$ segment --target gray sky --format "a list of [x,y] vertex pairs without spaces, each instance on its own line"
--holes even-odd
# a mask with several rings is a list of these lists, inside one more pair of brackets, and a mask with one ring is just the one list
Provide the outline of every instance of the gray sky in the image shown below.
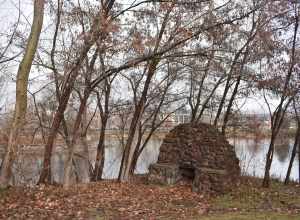
[[[32,20],[33,9],[32,0],[0,0],[0,24],[1,28],[0,33],[5,33],[11,26],[13,24],[17,21],[19,4],[20,4],[21,14],[21,23],[19,29],[23,31],[26,30],[27,36],[29,33]],[[267,112],[267,108],[264,101],[261,97],[250,97],[246,102],[243,100],[240,101],[240,106],[244,106],[242,108],[243,111],[252,112]],[[0,98],[0,107],[5,101],[9,107],[14,102],[15,90],[14,88],[16,83],[10,82],[6,91]],[[45,16],[44,29],[50,23],[51,19],[49,16]],[[10,68],[9,71],[13,74],[15,74],[17,70],[17,62],[16,65]],[[30,77],[37,77],[33,70]],[[46,36],[41,35],[41,40]],[[273,105],[277,102],[276,101],[272,101]],[[0,36],[0,41],[3,40]]]

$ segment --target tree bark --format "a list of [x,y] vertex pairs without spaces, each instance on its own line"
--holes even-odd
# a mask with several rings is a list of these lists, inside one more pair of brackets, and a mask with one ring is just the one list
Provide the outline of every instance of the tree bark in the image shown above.
[[[136,137],[136,130],[142,116],[147,99],[148,92],[153,75],[154,76],[157,67],[161,59],[161,55],[159,56],[155,56],[150,62],[148,68],[147,75],[142,93],[134,112],[132,120],[130,125],[127,142],[126,143],[121,162],[120,170],[118,180],[121,182],[125,182],[129,181],[130,171],[134,149],[132,149],[132,145],[135,137]],[[169,16],[173,8],[174,4],[173,2],[172,5],[165,14],[158,36],[153,52],[155,53],[157,52],[166,28]]]
[[296,43],[298,28],[299,17],[300,16],[296,15],[295,25],[294,29],[293,38],[292,52],[290,58],[290,63],[288,71],[286,77],[283,90],[281,95],[280,102],[274,114],[274,116],[272,120],[272,137],[266,159],[265,173],[262,186],[265,187],[269,187],[270,183],[270,170],[273,159],[274,147],[274,143],[283,120],[285,115],[286,110],[292,100],[290,97],[284,107],[284,103],[288,96],[287,97],[287,92],[289,88],[289,85],[293,71],[295,63],[295,53]]
[[289,183],[290,179],[290,175],[293,165],[293,163],[297,153],[297,149],[299,144],[300,132],[299,122],[297,126],[297,131],[295,136],[294,143],[291,156],[287,172],[284,183],[286,186]]
[[123,182],[127,182],[129,180],[130,168],[132,160],[132,146],[136,132],[137,126],[140,120],[143,109],[147,99],[148,90],[151,82],[151,80],[156,70],[156,68],[160,60],[159,58],[155,58],[149,65],[149,69],[142,94],[142,95],[138,104],[135,109],[129,130],[128,137],[125,147],[122,159],[121,167],[120,168],[119,181]]
[[68,79],[65,83],[65,86],[62,91],[60,95],[59,105],[55,113],[53,121],[51,126],[50,133],[48,137],[47,142],[45,146],[44,160],[43,167],[38,184],[45,183],[51,183],[51,159],[53,148],[54,141],[57,135],[58,130],[63,119],[65,110],[67,106],[69,99],[73,89],[74,84],[79,73],[81,65],[90,49],[93,45],[95,41],[99,36],[99,32],[92,40],[86,43],[73,67],[70,72]]
[[[225,103],[226,97],[230,87],[230,83],[232,76],[231,70],[230,73],[228,74],[226,83],[223,95],[220,102],[217,112],[216,116],[214,120],[214,126],[216,126],[217,127],[219,119],[221,115],[223,107]],[[233,69],[234,65],[235,67],[235,61],[232,65],[231,69]]]
[[44,13],[44,7],[45,3],[44,0],[34,0],[34,11],[33,22],[31,28],[31,32],[27,44],[24,56],[19,66],[17,75],[16,90],[16,100],[13,120],[12,125],[10,132],[8,144],[1,168],[0,182],[0,186],[5,187],[9,184],[9,181],[12,174],[12,167],[17,149],[17,143],[19,134],[24,124],[26,114],[27,106],[27,91],[29,74],[31,69],[32,64],[37,48],[38,44],[43,23]]
[[[191,122],[194,122],[198,120],[196,119],[199,109],[201,102],[201,97],[203,89],[204,82],[206,79],[211,66],[211,63],[214,56],[214,52],[213,51],[211,55],[209,58],[205,67],[205,70],[200,82],[199,89],[197,95],[195,106],[194,107],[193,101],[193,97],[192,93],[194,92],[190,92],[189,103],[191,110]],[[193,82],[191,82],[191,91],[193,88]],[[191,74],[193,74],[192,72]]]
[[[54,141],[57,135],[58,130],[63,119],[64,113],[66,108],[72,91],[77,77],[78,77],[80,68],[86,57],[91,48],[100,37],[103,39],[108,35],[106,33],[102,33],[100,29],[100,12],[98,17],[95,18],[89,33],[91,35],[91,39],[85,42],[79,53],[78,57],[73,64],[68,74],[67,75],[65,83],[64,81],[64,86],[61,92],[60,97],[59,104],[58,108],[55,113],[53,122],[51,126],[50,132],[45,148],[43,168],[39,179],[38,184],[47,183],[51,183],[51,159],[53,148]],[[105,15],[105,19],[107,19],[110,11],[115,1],[111,0],[109,1],[105,1],[105,8],[103,8]],[[99,83],[102,79],[97,81]]]
[[[92,181],[97,181],[102,179],[103,169],[104,169],[105,151],[105,132],[109,115],[109,101],[111,93],[111,84],[114,78],[112,80],[108,79],[105,79],[104,98],[104,107],[103,105],[102,107],[101,98],[98,92],[97,95],[97,104],[99,108],[101,117],[101,127],[100,134],[98,142],[96,156],[94,172],[92,177]],[[102,64],[104,67],[104,63],[102,60]]]
[[276,136],[272,133],[271,140],[267,154],[265,169],[265,176],[264,174],[265,178],[264,177],[263,182],[262,186],[265,187],[269,187],[270,181],[270,170],[273,158],[274,152],[274,148]]
[[104,162],[105,158],[104,159],[105,153],[105,132],[107,123],[107,119],[105,118],[104,117],[101,121],[101,129],[98,143],[97,148],[96,158],[94,172],[92,177],[92,181],[97,181],[102,179],[103,170],[104,166]]
[[63,184],[64,188],[68,188],[71,184],[71,174],[73,162],[74,152],[75,147],[77,138],[78,130],[80,126],[82,118],[82,116],[86,108],[86,104],[89,97],[90,93],[89,89],[86,89],[85,92],[83,99],[80,104],[79,110],[76,117],[75,123],[73,128],[72,137],[72,141],[70,147],[69,145],[68,157],[66,161],[64,173],[64,182]]
[[[228,77],[226,83],[223,95],[221,99],[221,101],[218,108],[216,116],[214,120],[214,126],[218,126],[218,122],[222,112],[222,110],[225,104],[226,98],[230,88],[230,84],[235,67],[238,62],[238,60],[240,57],[245,48],[248,47],[249,43],[252,41],[254,36],[250,36],[247,41],[238,51],[235,55],[235,56],[232,63],[227,77]],[[254,29],[255,25],[253,25],[251,32],[252,33]]]
[[245,53],[239,70],[239,74],[233,91],[228,104],[227,109],[225,113],[222,128],[222,134],[225,135],[225,132],[229,118],[230,114],[232,109],[233,103],[238,92],[238,89],[241,81],[244,68],[247,59],[248,53],[248,48],[247,46]]
[[300,144],[298,144],[298,181],[300,184]]
[[133,155],[132,162],[130,166],[130,171],[129,169],[130,175],[133,175],[136,168],[137,162],[140,155],[139,153],[141,146],[142,140],[144,133],[142,130],[142,126],[141,123],[140,123],[138,131],[137,143],[136,143]]
[[87,108],[85,108],[82,119],[80,133],[80,145],[83,146],[83,153],[84,167],[83,172],[87,172],[86,175],[82,175],[81,180],[79,181],[84,182],[90,182],[90,181],[92,174],[90,167],[91,166],[89,154],[89,147],[87,137],[87,131],[89,128],[90,124],[93,119],[96,112],[94,112],[94,114],[90,120],[89,122],[87,119]]
[[202,105],[202,107],[199,114],[198,115],[196,121],[197,123],[200,122],[202,115],[203,117],[204,112],[207,107],[207,105],[212,98],[215,93],[215,92],[220,85],[222,84],[223,78],[220,78],[216,84],[215,85],[213,89],[208,96],[207,96]]

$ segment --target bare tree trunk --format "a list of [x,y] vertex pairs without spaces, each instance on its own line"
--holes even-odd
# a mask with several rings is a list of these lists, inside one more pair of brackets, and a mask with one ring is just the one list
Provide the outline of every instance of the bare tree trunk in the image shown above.
[[80,139],[80,145],[83,146],[83,153],[84,167],[83,171],[85,175],[82,175],[80,182],[84,182],[86,183],[90,181],[92,174],[90,167],[91,167],[90,159],[89,154],[89,147],[86,136],[81,136]]
[[[94,172],[92,177],[92,181],[97,181],[102,179],[103,169],[104,169],[105,153],[105,132],[109,115],[109,102],[111,90],[111,84],[114,78],[114,76],[112,80],[108,79],[105,79],[104,98],[104,106],[102,106],[101,99],[101,98],[98,92],[97,95],[97,103],[100,111],[101,119],[101,127],[99,139],[97,147],[97,150],[95,164]],[[104,67],[104,63],[102,60],[102,64]]]
[[[249,45],[251,42],[255,37],[257,32],[253,33],[255,30],[256,26],[256,22],[254,21],[253,20],[252,27],[250,32],[250,36],[247,41],[243,48],[245,48],[245,50],[242,61],[240,64],[239,73],[234,89],[234,90],[230,98],[229,103],[227,107],[227,109],[225,113],[222,128],[222,132],[225,136],[225,132],[229,118],[231,111],[233,103],[238,92],[238,90],[242,77],[244,69],[249,53]],[[241,52],[243,51],[242,49]]]
[[44,158],[43,167],[38,184],[46,183],[50,184],[51,182],[51,158],[53,149],[53,145],[59,129],[61,121],[63,120],[64,114],[69,98],[71,91],[69,91],[68,94],[64,94],[69,96],[64,96],[60,102],[58,108],[55,113],[48,138],[45,147]]
[[17,148],[17,142],[19,133],[23,126],[26,114],[27,106],[27,93],[28,81],[29,75],[34,57],[36,52],[43,23],[44,11],[44,0],[34,0],[34,14],[33,21],[29,38],[27,44],[24,56],[19,66],[17,75],[16,90],[16,99],[14,115],[12,126],[10,132],[8,144],[1,168],[0,182],[0,186],[6,187],[9,183],[9,180],[12,174],[12,166],[14,161]]
[[281,97],[280,103],[277,108],[276,112],[274,113],[274,117],[272,121],[272,137],[267,156],[266,160],[265,173],[262,186],[265,187],[269,187],[270,183],[270,170],[273,159],[274,147],[274,143],[283,120],[285,115],[286,110],[292,100],[290,97],[284,107],[284,103],[287,98],[287,92],[289,88],[289,85],[290,81],[293,71],[295,63],[295,51],[296,43],[298,28],[299,17],[300,16],[296,15],[295,25],[294,29],[293,38],[293,42],[292,51],[290,59],[290,63],[287,75],[285,81],[284,86]]
[[[222,112],[222,110],[225,104],[226,98],[230,88],[230,84],[235,67],[238,62],[239,59],[242,54],[242,53],[246,47],[248,47],[249,44],[253,39],[255,35],[254,35],[250,37],[249,37],[247,41],[243,46],[244,47],[240,48],[238,52],[236,53],[230,68],[230,70],[227,77],[228,77],[226,83],[223,95],[221,99],[221,101],[218,108],[216,116],[214,120],[214,126],[218,126],[218,122]],[[251,35],[254,30],[255,26],[255,24],[254,22],[251,31]]]
[[270,170],[273,158],[274,152],[274,148],[276,136],[272,133],[271,140],[267,154],[265,169],[265,178],[263,180],[263,187],[269,187],[270,181]]
[[[64,176],[64,181],[63,185],[66,189],[67,188],[69,187],[71,183],[72,171],[72,166],[75,170],[75,174],[76,172],[76,168],[77,167],[73,166],[75,146],[77,141],[77,136],[80,125],[86,121],[86,112],[87,102],[89,98],[92,91],[90,87],[91,76],[93,72],[94,68],[94,65],[98,56],[98,50],[96,50],[92,57],[90,63],[86,57],[86,65],[85,84],[84,94],[82,98],[79,92],[80,102],[79,110],[76,117],[75,123],[73,127],[72,134],[72,139],[71,144],[68,148],[68,158],[66,161]],[[87,151],[87,161],[88,159],[88,152],[87,145],[86,143],[84,147]],[[81,139],[83,133],[81,131]],[[84,121],[83,117],[85,117]]]
[[292,100],[290,97],[284,106],[285,107],[282,106],[283,104],[284,99],[282,99],[282,102],[277,109],[277,110],[274,114],[272,121],[272,126],[271,131],[272,129],[271,139],[269,147],[266,158],[265,172],[262,186],[265,187],[269,187],[270,183],[270,171],[273,159],[274,149],[276,139],[281,127],[283,121],[285,116],[286,111]]
[[[193,100],[193,92],[190,92],[189,103],[191,110],[191,122],[193,122],[197,119],[196,118],[201,102],[201,96],[205,79],[206,79],[209,69],[211,61],[211,60],[212,59],[208,60],[208,64],[206,65],[206,69],[203,76],[202,76],[199,88],[197,95],[195,106],[194,107]],[[195,81],[192,77],[191,82],[191,90],[193,90],[193,85],[192,85],[196,80]]]
[[141,122],[138,130],[138,133],[137,142],[134,149],[134,151],[132,161],[130,169],[130,175],[133,175],[137,164],[138,159],[140,154],[139,153],[141,147],[142,139],[144,133],[142,131],[142,127]]
[[235,86],[228,104],[227,109],[225,113],[222,128],[222,134],[225,135],[225,132],[229,118],[231,111],[233,103],[238,92],[238,89],[241,81],[244,68],[244,66],[246,62],[248,54],[248,47],[247,47],[241,64],[240,65],[239,73]]
[[157,124],[155,124],[156,122],[156,120],[159,114],[159,110],[160,110],[164,101],[168,89],[171,84],[169,84],[166,88],[162,96],[159,104],[154,114],[151,125],[151,128],[149,132],[144,141],[142,141],[144,134],[145,136],[146,130],[147,129],[142,129],[142,125],[140,125],[139,130],[139,134],[133,155],[133,157],[130,169],[130,174],[133,175],[137,165],[138,160],[143,151],[146,147],[151,138],[156,130],[175,112],[179,109],[182,107],[180,107],[171,112],[166,116]]
[[[37,103],[36,102],[36,98],[35,94],[31,94],[33,99],[35,110],[39,123],[39,126],[41,130],[42,140],[43,138],[43,142],[45,145],[45,140],[46,140],[45,136],[46,136],[45,134],[44,127],[41,115],[40,114]],[[32,142],[33,144],[34,138],[34,137],[33,135]]]
[[[289,183],[290,175],[293,165],[294,160],[296,156],[297,152],[297,148],[299,148],[300,144],[299,145],[300,139],[300,120],[297,109],[295,101],[295,98],[293,101],[293,106],[297,121],[297,129],[294,140],[294,145],[292,151],[291,157],[288,168],[284,184],[287,185]],[[300,152],[297,153],[299,154],[300,154]]]
[[101,180],[103,172],[105,156],[105,132],[107,121],[106,117],[101,120],[102,121],[101,125],[101,129],[98,143],[97,148],[96,158],[94,172],[92,177],[92,181],[96,181]]
[[[132,148],[133,141],[137,134],[136,130],[142,116],[147,99],[148,92],[152,78],[156,71],[157,66],[161,60],[161,56],[156,56],[150,61],[147,73],[146,79],[142,93],[134,112],[132,120],[130,126],[127,140],[122,158],[119,175],[118,180],[122,182],[126,182],[129,181],[131,162],[132,164],[132,158],[134,151]],[[153,52],[157,52],[165,30],[166,28],[168,19],[174,5],[172,2],[172,7],[169,8],[164,17],[156,42]]]
[[[223,95],[220,102],[216,116],[214,120],[214,126],[217,126],[218,124],[219,119],[221,115],[222,111],[223,108],[225,103],[226,97],[230,87],[230,83],[232,76],[232,74],[231,71],[227,77],[227,79]],[[233,69],[233,67],[235,63],[233,63],[231,68]]]
[[136,131],[138,123],[140,122],[141,114],[143,111],[145,103],[146,103],[148,91],[151,81],[152,78],[156,70],[156,68],[160,60],[159,58],[155,58],[149,65],[149,69],[142,94],[137,106],[136,106],[130,126],[128,136],[123,155],[120,170],[119,181],[124,182],[129,181],[130,167],[132,160],[132,144],[136,135]]
[[206,98],[202,105],[202,107],[200,111],[200,112],[197,117],[196,122],[199,122],[204,112],[207,107],[207,105],[212,98],[215,93],[215,92],[217,89],[221,84],[223,80],[223,78],[220,78],[216,84],[215,85],[213,89],[210,93]]
[[51,126],[50,133],[48,137],[47,142],[45,146],[43,169],[40,176],[39,183],[39,184],[44,183],[51,183],[51,159],[53,148],[54,141],[56,137],[59,128],[62,120],[63,120],[64,114],[66,108],[76,79],[79,73],[79,70],[82,63],[87,55],[88,52],[94,43],[94,40],[98,37],[94,37],[96,38],[87,43],[81,52],[79,57],[74,65],[75,65],[69,73],[68,82],[65,82],[65,86],[62,91],[60,95],[59,105],[55,113],[53,121]]
[[84,147],[83,148],[83,159],[84,169],[82,170],[83,174],[81,175],[80,182],[89,182],[91,178],[92,172],[91,174],[90,169],[89,150],[89,146],[87,140],[87,130],[89,126],[89,124],[87,121],[87,108],[85,108],[82,119],[80,135],[80,146]]
[[300,144],[298,144],[298,181],[300,184]]
[[299,146],[300,131],[299,122],[297,126],[297,131],[295,137],[294,143],[291,156],[287,172],[284,183],[286,186],[289,183],[291,170],[292,170],[294,160],[296,156],[297,152],[298,144]]
[[238,77],[237,81],[235,85],[235,87],[228,104],[226,112],[225,112],[222,126],[221,131],[224,136],[225,134],[225,132],[229,118],[232,109],[233,103],[237,94],[239,86],[241,79],[241,75],[243,73],[240,73],[240,75]]
[[[64,83],[64,86],[60,94],[59,105],[55,113],[53,122],[51,126],[50,132],[45,148],[43,167],[38,183],[38,184],[45,183],[51,183],[51,159],[53,148],[54,141],[56,137],[61,122],[71,94],[77,77],[82,64],[87,56],[87,55],[91,48],[100,37],[106,38],[99,28],[101,20],[97,17],[94,21],[90,30],[89,33],[92,36],[91,39],[86,42],[79,52],[78,57],[73,64],[66,78],[67,79]],[[114,3],[114,0],[106,1],[104,10],[107,19],[108,14]]]
[[84,93],[84,96],[82,100],[81,101],[78,113],[77,114],[75,122],[73,129],[72,136],[72,141],[70,147],[69,145],[68,153],[68,157],[65,164],[64,177],[64,179],[63,184],[64,188],[68,188],[71,184],[71,178],[73,163],[74,152],[77,139],[78,130],[80,126],[82,120],[82,116],[86,108],[87,101],[89,97],[91,91],[87,88]]

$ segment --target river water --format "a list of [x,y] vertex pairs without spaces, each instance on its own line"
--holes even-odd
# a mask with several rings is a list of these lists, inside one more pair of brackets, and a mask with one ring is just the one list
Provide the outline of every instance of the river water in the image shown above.
[[[263,177],[264,175],[265,162],[270,140],[268,139],[257,140],[251,139],[232,139],[228,141],[235,147],[236,154],[240,160],[240,165],[243,175],[247,175],[259,177]],[[293,140],[289,139],[284,139],[275,145],[275,151],[271,168],[270,175],[274,178],[284,180],[288,167],[290,159],[293,146]],[[295,181],[299,179],[298,166],[299,163],[297,154],[291,171],[290,179]]]
[[[240,161],[240,165],[243,175],[247,175],[259,177],[263,177],[264,171],[266,153],[267,153],[269,141],[268,139],[257,140],[251,139],[239,139],[230,139],[229,142],[235,146],[236,153]],[[14,175],[12,179],[12,184],[19,185],[31,185],[36,183],[42,166],[42,148],[35,150],[25,148],[20,153],[14,167]],[[117,177],[121,161],[122,149],[117,139],[111,139],[106,142],[104,171],[103,178],[108,179],[112,179]],[[287,139],[276,145],[274,157],[271,169],[271,176],[277,178],[284,179],[287,170],[293,144],[292,140]],[[151,163],[155,163],[158,157],[160,147],[162,140],[158,138],[153,138],[140,156],[137,166],[136,173],[142,174],[148,172],[148,168]],[[65,155],[64,151],[62,150],[55,152],[52,159],[52,169],[55,181],[61,183],[63,179],[63,174]],[[88,181],[88,174],[87,176],[88,165],[82,157],[76,157],[76,164],[77,175],[81,181]],[[291,174],[291,180],[298,180],[298,157],[296,157]],[[91,163],[93,163],[93,159],[95,156],[95,148],[91,148],[89,152]],[[96,146],[95,142],[92,146]]]

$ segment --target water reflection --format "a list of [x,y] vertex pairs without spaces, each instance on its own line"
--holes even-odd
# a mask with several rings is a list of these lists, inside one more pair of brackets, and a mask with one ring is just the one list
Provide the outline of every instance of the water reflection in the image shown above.
[[[256,139],[230,139],[229,142],[235,146],[236,153],[240,161],[241,170],[243,175],[247,175],[263,177],[264,173],[265,159],[269,143],[269,139],[264,139],[260,140]],[[13,171],[14,175],[11,181],[14,185],[34,184],[37,182],[42,166],[42,158],[43,148],[38,149],[40,150],[24,149],[19,153],[17,162],[14,165]],[[105,160],[103,178],[108,179],[117,178],[120,166],[122,153],[123,151],[118,139],[111,139],[106,142],[105,156]],[[293,145],[293,140],[286,139],[276,143],[274,158],[270,172],[272,176],[283,179],[285,176],[287,170],[291,152]],[[140,156],[137,165],[136,173],[147,173],[149,165],[157,161],[159,150],[162,140],[158,138],[153,138]],[[65,154],[63,150],[60,150],[55,152],[52,158],[52,164],[53,178],[55,182],[61,183],[63,180]],[[82,155],[84,155],[83,151],[78,151],[75,160],[76,172],[77,174],[72,181],[78,180],[82,182],[87,182],[89,165]],[[298,179],[298,174],[297,169],[299,161],[296,158],[291,174],[291,179],[296,180]],[[93,165],[96,149],[92,147],[89,152],[90,161]],[[96,144],[92,142],[91,146],[96,146]],[[4,155],[0,155],[1,159]]]
[[[250,139],[230,139],[230,143],[235,145],[236,153],[240,160],[240,164],[243,174],[252,176],[263,177],[264,173],[265,164],[266,156],[268,150],[269,144],[269,139],[264,139],[257,141]],[[293,141],[289,139],[285,139],[280,141],[276,143],[272,166],[270,172],[271,176],[275,178],[279,178],[282,180],[284,179],[286,174],[290,158],[290,153],[292,149],[293,145]],[[299,161],[295,159],[291,173],[291,180],[298,180],[298,173],[297,169]]]
[[289,151],[290,153],[292,149],[290,149],[292,145],[293,144],[291,140],[287,139],[281,139],[275,143],[275,153],[278,157],[279,161],[283,163],[288,159],[289,159]]

